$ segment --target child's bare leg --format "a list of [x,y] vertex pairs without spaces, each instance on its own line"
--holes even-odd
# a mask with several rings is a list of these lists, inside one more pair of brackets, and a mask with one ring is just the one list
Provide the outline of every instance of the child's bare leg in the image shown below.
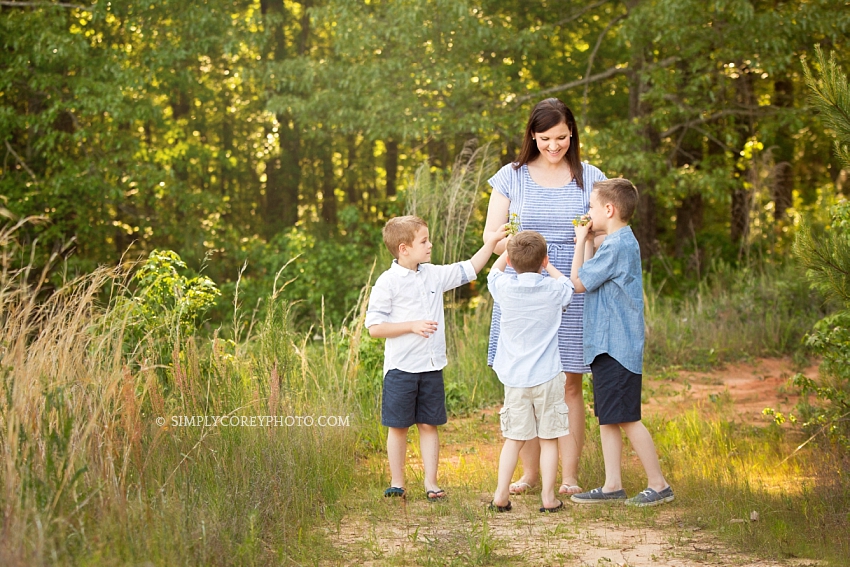
[[[523,467],[523,473],[521,477],[515,484],[520,484],[524,483],[530,486],[536,485],[538,480],[539,472],[540,446],[537,437],[536,438],[526,441],[519,453],[519,459]],[[520,490],[521,493],[526,487],[523,486]]]
[[662,491],[669,486],[662,473],[655,446],[650,434],[641,421],[619,424],[629,439],[643,466],[647,475],[647,486],[658,492]]
[[585,439],[585,407],[582,388],[582,374],[566,373],[565,392],[565,401],[569,410],[569,416],[570,434],[559,438],[559,447],[561,459],[562,475],[562,483],[568,486],[578,486],[578,472],[579,462]]
[[600,425],[600,433],[604,462],[606,479],[603,488],[603,492],[614,492],[622,489],[621,467],[622,449],[623,444],[622,439],[622,435],[619,424]]
[[408,428],[400,428],[388,427],[387,450],[391,476],[391,486],[401,488],[405,487],[405,480],[404,469],[405,465]]
[[509,489],[512,477],[517,464],[517,460],[523,448],[529,444],[529,442],[509,439],[505,440],[500,456],[498,474],[498,481],[497,488],[493,497],[493,504],[497,506],[506,506],[509,501],[510,494]]
[[439,439],[437,426],[421,423],[417,425],[419,431],[420,441],[420,451],[422,459],[425,477],[424,484],[426,491],[432,490],[436,491],[440,490],[437,480],[437,472],[439,456]]
[[540,453],[541,495],[543,506],[547,508],[552,508],[558,505],[559,501],[555,497],[555,484],[557,475],[558,461],[558,439],[539,439]]

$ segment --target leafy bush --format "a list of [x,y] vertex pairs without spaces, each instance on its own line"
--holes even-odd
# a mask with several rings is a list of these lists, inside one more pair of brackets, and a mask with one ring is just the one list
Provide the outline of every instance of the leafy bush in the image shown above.
[[153,250],[144,264],[140,267],[132,278],[138,285],[138,289],[133,298],[141,317],[142,328],[146,332],[176,324],[183,335],[187,335],[196,329],[200,318],[214,303],[220,292],[215,283],[206,276],[187,277],[179,273],[178,269],[185,270],[187,267],[178,254],[169,250]]

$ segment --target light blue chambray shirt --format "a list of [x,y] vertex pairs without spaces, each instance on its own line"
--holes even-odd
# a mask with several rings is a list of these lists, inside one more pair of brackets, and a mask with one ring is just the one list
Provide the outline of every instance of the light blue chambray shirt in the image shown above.
[[583,319],[584,334],[583,339],[585,364],[590,364],[598,354],[606,353],[631,372],[642,375],[642,367],[644,343],[644,324],[642,276],[639,245],[630,227],[627,226],[607,236],[595,255],[584,263],[578,271],[578,277],[586,289]]
[[488,277],[488,284],[491,294],[501,307],[500,332],[493,367],[499,379],[504,385],[517,388],[529,388],[545,383],[554,378],[561,372],[561,361],[558,340],[558,332],[563,311],[571,302],[574,289],[572,282],[566,276],[556,279],[531,272],[519,274],[508,274],[493,268]]

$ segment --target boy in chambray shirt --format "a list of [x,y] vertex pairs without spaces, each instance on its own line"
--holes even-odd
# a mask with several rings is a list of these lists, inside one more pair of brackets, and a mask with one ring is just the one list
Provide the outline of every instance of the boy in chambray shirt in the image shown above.
[[415,215],[391,218],[383,228],[383,241],[395,259],[390,268],[379,277],[371,291],[365,322],[371,337],[386,338],[381,423],[388,427],[387,448],[392,483],[384,492],[385,497],[405,497],[405,463],[408,429],[416,423],[419,432],[427,501],[439,501],[447,496],[437,483],[439,452],[438,426],[447,423],[442,369],[447,365],[443,305],[443,293],[474,280],[494,252],[496,244],[505,237],[507,225],[496,231],[470,260],[442,266],[430,264],[432,244],[426,222]]
[[[589,224],[576,226],[576,248],[571,270],[571,278],[577,293],[585,293],[583,336],[585,362],[592,369],[595,412],[599,420],[606,475],[604,486],[570,497],[573,502],[587,504],[621,501],[633,506],[654,506],[672,501],[674,494],[662,473],[651,435],[641,421],[641,397],[644,330],[642,278],[639,244],[628,224],[638,204],[638,191],[630,181],[620,178],[597,182],[590,193]],[[648,488],[628,500],[622,485],[621,473],[622,439],[621,431],[627,435],[648,476]],[[607,235],[594,255],[590,230],[597,235]]]

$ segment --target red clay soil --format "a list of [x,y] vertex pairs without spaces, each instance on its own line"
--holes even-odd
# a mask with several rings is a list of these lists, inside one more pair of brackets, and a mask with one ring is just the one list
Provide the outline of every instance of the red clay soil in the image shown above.
[[[734,414],[729,417],[738,422],[755,425],[763,425],[772,420],[761,412],[767,407],[786,414],[793,410],[798,400],[796,389],[789,383],[797,372],[791,358],[776,358],[731,364],[721,369],[708,372],[679,371],[660,375],[644,375],[644,397],[642,406],[645,416],[660,414],[675,415],[691,409],[695,406],[707,408],[721,404],[732,405]],[[818,365],[812,365],[802,370],[802,374],[812,378],[817,378]]]

